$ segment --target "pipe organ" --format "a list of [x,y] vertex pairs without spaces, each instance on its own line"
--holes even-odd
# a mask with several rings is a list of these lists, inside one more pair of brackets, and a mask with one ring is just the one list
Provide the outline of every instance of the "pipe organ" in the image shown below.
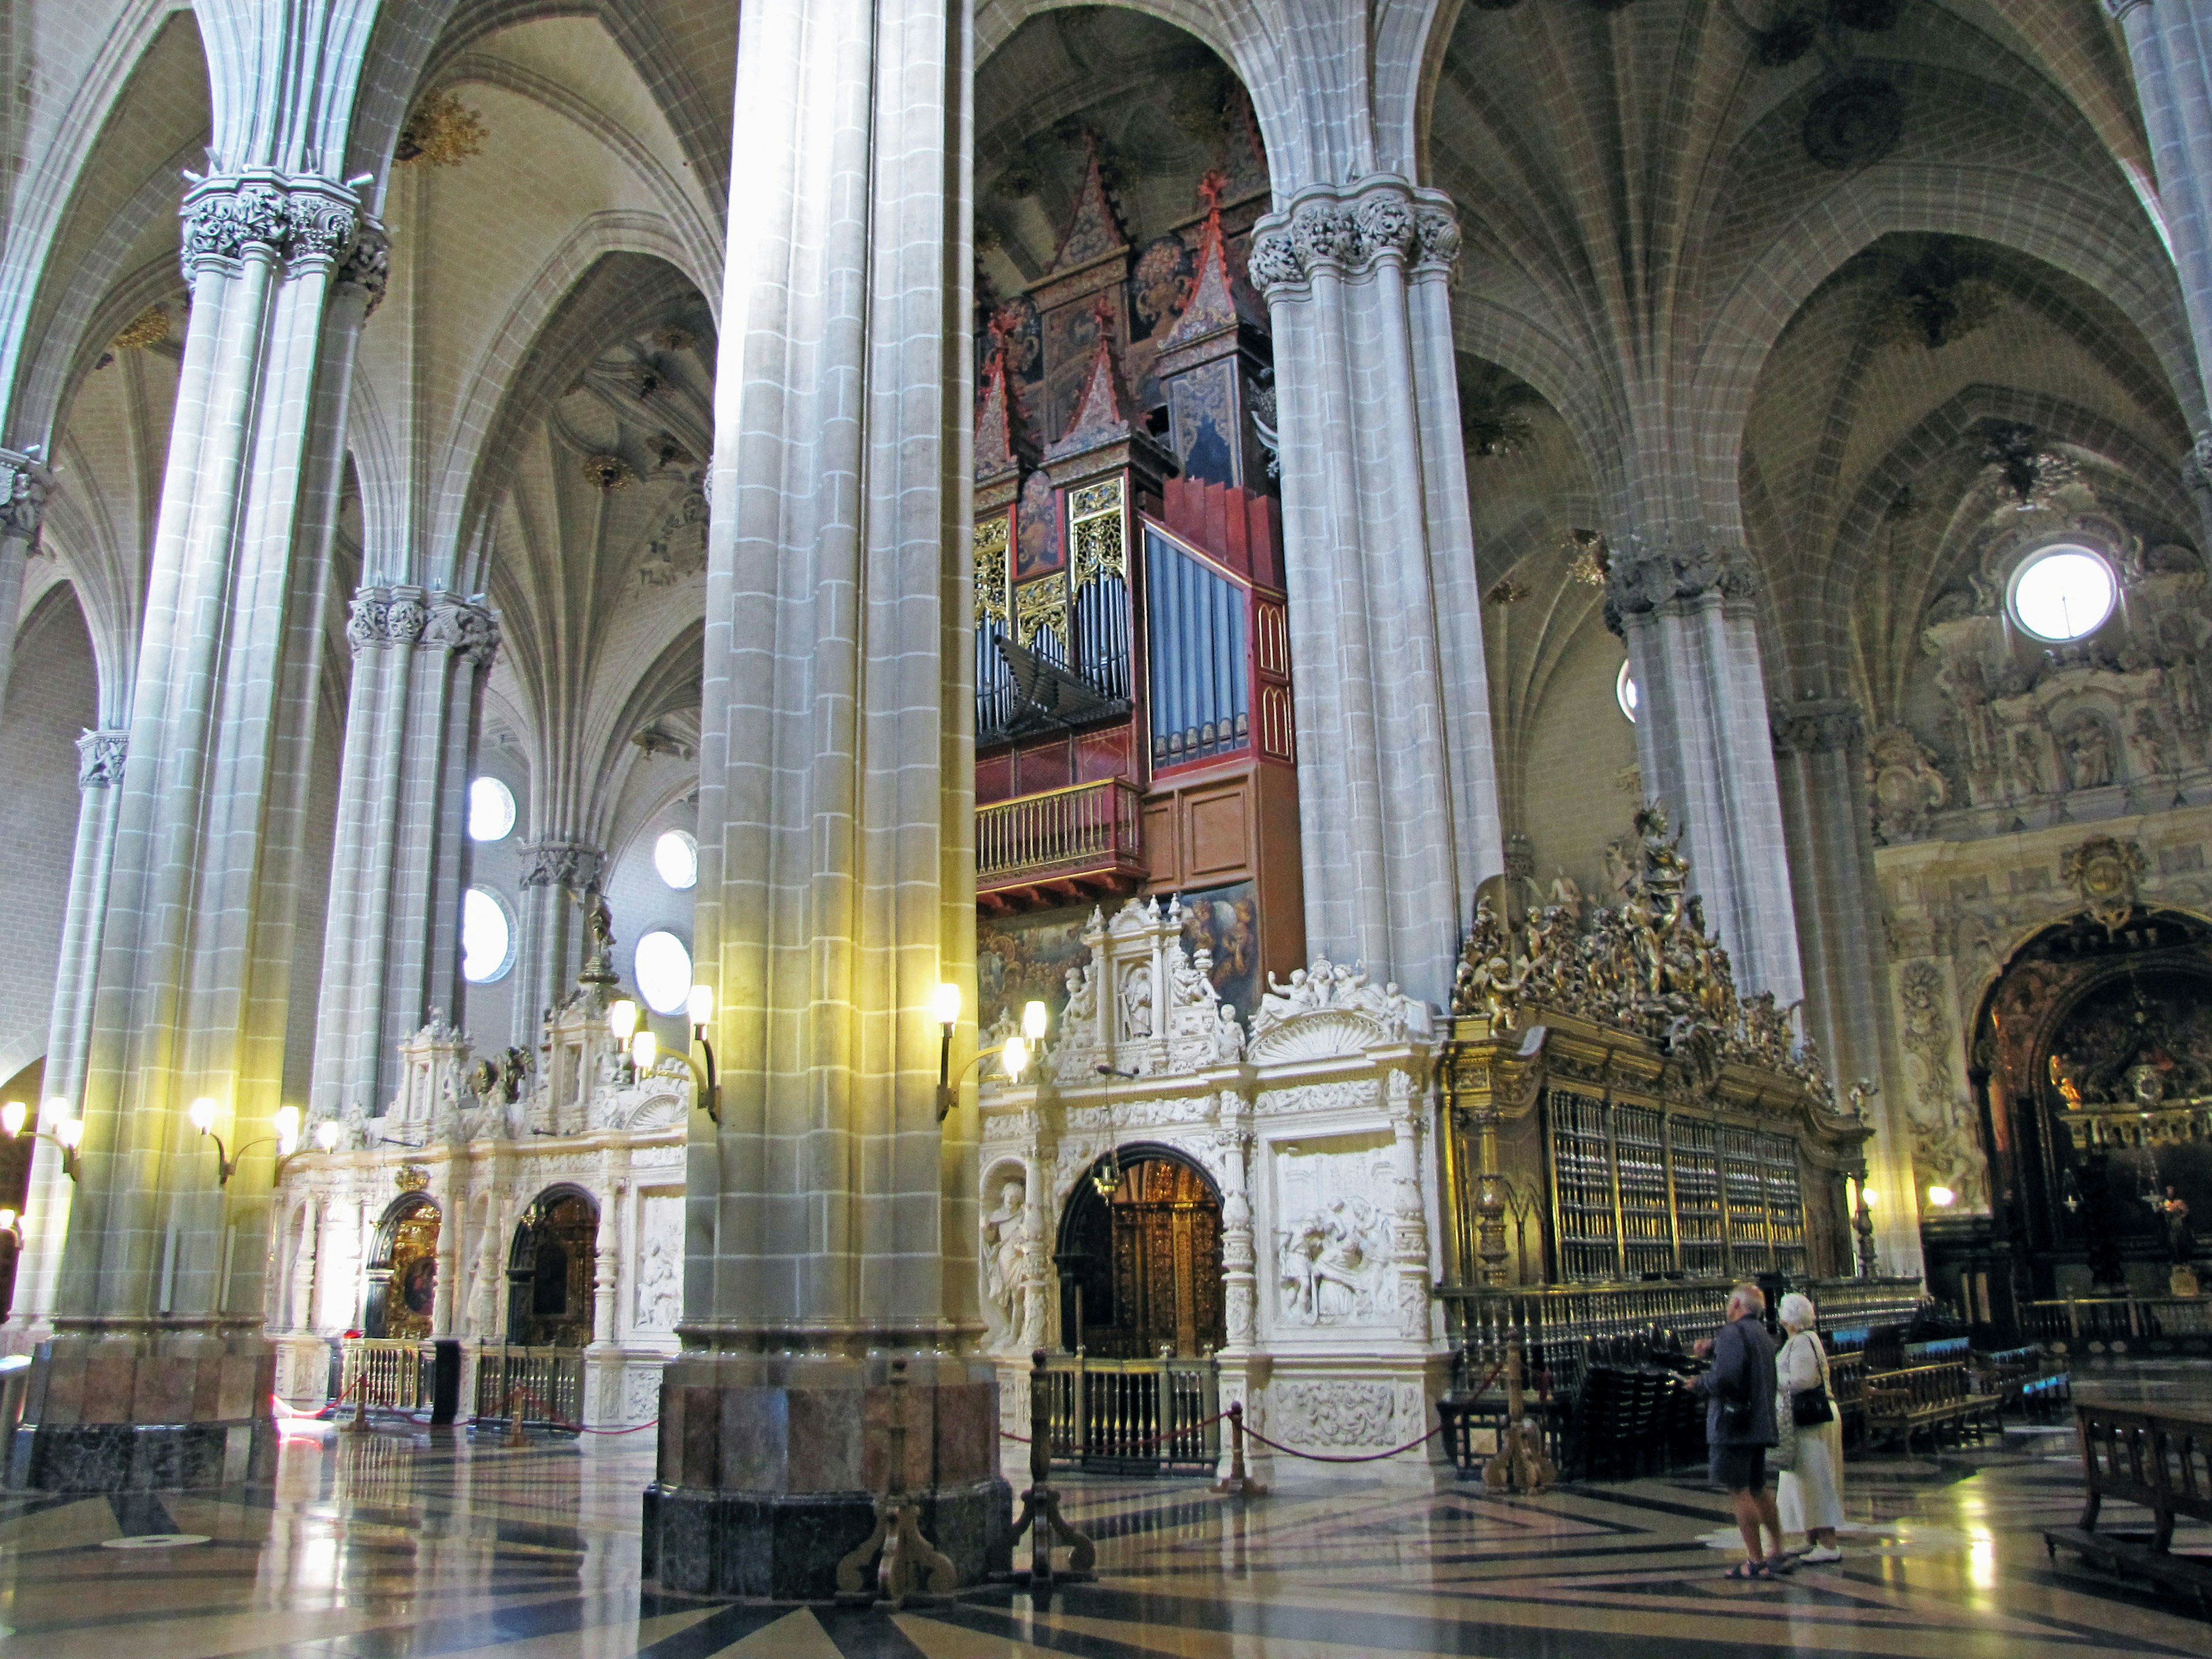
[[1249,1017],[1269,969],[1287,973],[1304,957],[1293,726],[1279,527],[1267,442],[1273,387],[1266,314],[1243,272],[1250,227],[1267,199],[1256,184],[1232,200],[1219,173],[1206,176],[1200,213],[1135,246],[1093,161],[1057,258],[1039,280],[989,305],[976,416],[974,640],[982,1011],[986,1023],[1033,995],[1057,1006],[1065,998],[1063,964],[1095,903],[1128,893],[1182,894],[1224,998]]

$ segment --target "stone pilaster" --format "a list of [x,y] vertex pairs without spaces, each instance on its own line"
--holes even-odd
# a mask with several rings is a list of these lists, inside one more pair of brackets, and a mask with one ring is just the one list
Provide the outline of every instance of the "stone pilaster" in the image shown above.
[[1920,1259],[1909,1123],[1904,1115],[1910,1089],[1885,1059],[1894,1052],[1881,927],[1882,898],[1874,872],[1863,720],[1856,703],[1845,699],[1803,699],[1773,709],[1771,722],[1807,999],[1807,1028],[1819,1040],[1839,1100],[1848,1100],[1863,1079],[1881,1090],[1865,1106],[1878,1131],[1869,1149],[1869,1184],[1886,1200],[1876,1205],[1877,1244],[1882,1273],[1917,1273]]
[[581,841],[549,836],[524,848],[513,1043],[528,1048],[538,1044],[544,1012],[561,1006],[574,994],[589,943],[583,907],[585,896],[599,891],[605,872],[605,856],[599,848]]
[[[969,1583],[1010,1559],[994,1368],[978,1354],[976,1112],[971,1097],[939,1123],[934,987],[954,981],[975,1008],[969,454],[973,372],[968,334],[972,22],[957,0],[754,0],[740,13],[734,149],[745,162],[731,200],[718,377],[705,641],[696,924],[701,976],[718,990],[717,1051],[727,1056],[720,1126],[692,1115],[681,1355],[664,1370],[658,1477],[646,1500],[645,1570],[672,1590],[787,1598],[830,1593],[838,1561],[868,1539],[885,1488],[921,1493],[921,1528]],[[887,1417],[906,1411],[906,1463],[891,1467]]]
[[1449,313],[1449,283],[1460,237],[1449,198],[1378,174],[1343,187],[1309,186],[1257,225],[1249,269],[1270,307],[1278,382],[1278,426],[1299,756],[1298,772],[1308,949],[1339,960],[1362,960],[1432,1004],[1444,1001],[1476,885],[1501,868],[1503,854]]
[[[118,728],[86,731],[78,741],[81,804],[49,1030],[40,1125],[78,1114],[92,1011],[93,977],[97,966],[121,784],[128,747],[127,734]],[[52,1314],[75,1184],[65,1176],[59,1152],[52,1140],[35,1141],[21,1224],[23,1234],[9,1317],[0,1334],[0,1349],[26,1353],[52,1334]]]
[[481,692],[499,643],[498,623],[483,605],[450,593],[405,586],[365,585],[354,594],[347,631],[353,658],[319,999],[310,1120],[338,1115],[354,1105],[373,1116],[386,1107],[398,1044],[439,1012],[453,1016],[462,1005],[459,917],[468,873],[467,803]]
[[1680,829],[1708,921],[1734,957],[1737,981],[1745,993],[1771,992],[1784,1006],[1803,993],[1778,788],[1753,610],[1754,584],[1744,555],[1706,539],[1659,543],[1632,534],[1621,538],[1610,555],[1606,619],[1626,641],[1642,700],[1636,729],[1645,793],[1662,801]]
[[[371,294],[366,270],[346,271],[363,231],[358,198],[332,179],[250,167],[194,182],[184,200],[183,267],[194,294],[151,557],[128,725],[131,752],[117,796],[81,1097],[84,1143],[48,1340],[40,1347],[7,1475],[10,1485],[60,1490],[199,1486],[244,1479],[268,1466],[275,1353],[263,1332],[271,1120],[282,1100],[298,895],[325,872],[307,868],[302,850],[329,572],[355,343]],[[198,1097],[213,1098],[225,1142],[250,1148],[227,1188],[185,1109]]]

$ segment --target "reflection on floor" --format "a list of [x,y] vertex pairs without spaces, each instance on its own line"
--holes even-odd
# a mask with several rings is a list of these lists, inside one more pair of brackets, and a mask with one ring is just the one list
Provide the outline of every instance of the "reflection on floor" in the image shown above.
[[2075,1518],[2079,1493],[2069,1430],[2011,1438],[2007,1451],[1860,1462],[1850,1471],[1846,1560],[1770,1585],[1726,1583],[1723,1500],[1689,1481],[1652,1480],[1514,1502],[1447,1484],[1434,1492],[1363,1483],[1290,1492],[1238,1507],[1193,1484],[1073,1483],[1078,1518],[1102,1540],[1102,1580],[1040,1602],[1006,1587],[987,1587],[925,1613],[886,1613],[709,1604],[640,1589],[635,1526],[650,1450],[634,1441],[504,1450],[490,1442],[392,1431],[344,1437],[321,1429],[288,1443],[274,1492],[140,1499],[0,1499],[0,1610],[7,1659],[317,1656],[319,1659],[999,1659],[1061,1653],[1096,1659],[1350,1659],[1361,1655],[1565,1656],[1606,1649],[1668,1659],[1723,1659],[1812,1651],[1952,1659],[2208,1652],[2207,1625],[2045,1557],[2038,1528]]

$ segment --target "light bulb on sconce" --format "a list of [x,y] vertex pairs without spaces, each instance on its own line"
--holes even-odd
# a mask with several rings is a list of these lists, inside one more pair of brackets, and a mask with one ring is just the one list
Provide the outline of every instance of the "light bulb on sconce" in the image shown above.
[[298,1149],[301,1123],[301,1111],[296,1105],[284,1105],[273,1115],[280,1156],[289,1156]]
[[66,1151],[74,1153],[81,1146],[84,1130],[82,1120],[65,1118],[57,1123],[52,1133],[55,1139]]
[[326,1153],[336,1151],[343,1133],[341,1126],[336,1119],[325,1119],[315,1126],[313,1138],[318,1149]]
[[1031,1044],[1042,1042],[1047,1034],[1049,1015],[1047,1006],[1042,1000],[1032,1000],[1025,1003],[1022,1022],[1023,1034]]
[[937,1023],[948,1029],[957,1025],[960,1021],[963,1008],[963,999],[961,988],[956,982],[941,982],[934,993],[933,1005]]
[[1937,1184],[1929,1186],[1927,1190],[1927,1198],[1930,1206],[1938,1208],[1947,1208],[1954,1206],[1957,1201],[1957,1194],[1954,1190],[1943,1185]]
[[618,1000],[611,1005],[608,1011],[610,1030],[618,1042],[627,1046],[639,1025],[640,1012],[635,1001],[626,998]]
[[1029,1065],[1030,1056],[1029,1042],[1018,1035],[1008,1038],[1000,1049],[1000,1067],[1010,1081],[1018,1081]]
[[202,1097],[192,1101],[188,1109],[189,1120],[198,1133],[205,1136],[211,1133],[218,1111],[217,1103],[210,1097]]
[[0,1127],[9,1138],[13,1139],[20,1135],[27,1120],[28,1111],[26,1104],[20,1101],[10,1101],[0,1106]]
[[691,988],[687,1002],[688,1020],[696,1035],[703,1036],[705,1027],[712,1022],[714,1008],[714,996],[711,988],[702,984],[696,984]]
[[635,1030],[630,1040],[629,1052],[633,1066],[641,1078],[649,1075],[658,1062],[658,1039],[649,1028]]

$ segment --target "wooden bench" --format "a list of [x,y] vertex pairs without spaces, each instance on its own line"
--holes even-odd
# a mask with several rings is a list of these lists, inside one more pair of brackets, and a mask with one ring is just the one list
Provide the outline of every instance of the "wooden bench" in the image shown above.
[[1997,1395],[2002,1410],[2021,1412],[2024,1415],[2042,1419],[2057,1407],[2070,1403],[2070,1376],[2064,1361],[2046,1356],[2033,1346],[2001,1351],[1973,1353],[1969,1361],[1972,1386],[1978,1392]]
[[1878,1434],[1897,1438],[1909,1452],[1914,1434],[1928,1431],[1932,1450],[1943,1430],[1973,1431],[1978,1439],[1983,1428],[1997,1428],[2000,1396],[1974,1391],[1965,1361],[1952,1361],[1866,1375],[1862,1389],[1869,1438]]
[[[2053,1558],[2062,1544],[2109,1571],[2140,1573],[2168,1589],[2194,1595],[2200,1611],[2212,1612],[2212,1560],[2171,1552],[2175,1522],[2182,1516],[2212,1524],[2212,1416],[2162,1408],[2118,1407],[2075,1404],[2087,1498],[2079,1526],[2045,1531],[2047,1550]],[[2097,1522],[2106,1498],[2142,1504],[2150,1510],[2154,1527],[2148,1534],[2099,1531]]]

